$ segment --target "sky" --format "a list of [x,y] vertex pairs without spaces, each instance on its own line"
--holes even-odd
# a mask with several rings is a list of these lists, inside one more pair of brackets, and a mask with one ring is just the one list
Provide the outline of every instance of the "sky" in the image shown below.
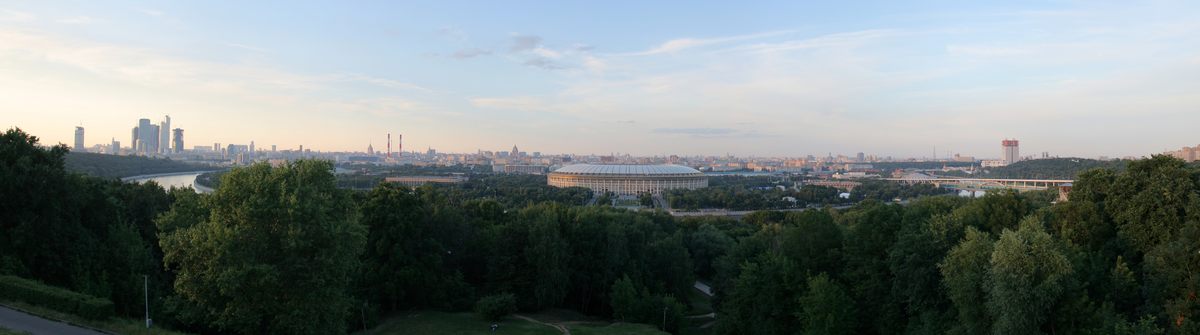
[[875,2],[585,1],[42,1],[0,0],[0,126],[21,128],[48,143],[72,143],[75,125],[85,127],[88,146],[116,139],[126,146],[137,119],[172,117],[172,126],[185,129],[186,146],[235,143],[329,151],[383,149],[388,133],[403,134],[405,151],[433,148],[445,153],[508,149],[515,145],[528,152],[590,154],[795,156],[858,153],[917,158],[956,153],[984,158],[1000,157],[1002,138],[1019,138],[1023,155],[1138,157],[1200,143],[1200,1],[881,1]]

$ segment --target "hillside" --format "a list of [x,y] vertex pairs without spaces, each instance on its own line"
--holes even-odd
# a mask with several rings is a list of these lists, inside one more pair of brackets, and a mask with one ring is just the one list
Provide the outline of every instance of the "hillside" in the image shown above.
[[120,178],[141,175],[203,170],[211,168],[202,165],[179,162],[169,159],[150,158],[139,156],[124,156],[90,153],[84,153],[70,152],[65,157],[65,166],[68,171],[80,173],[103,178]]
[[1081,172],[1096,168],[1106,168],[1119,171],[1124,169],[1127,161],[1122,160],[1110,161],[1076,158],[1054,158],[1022,161],[1003,167],[987,169],[977,176],[984,178],[1016,178],[1039,179],[1073,179]]

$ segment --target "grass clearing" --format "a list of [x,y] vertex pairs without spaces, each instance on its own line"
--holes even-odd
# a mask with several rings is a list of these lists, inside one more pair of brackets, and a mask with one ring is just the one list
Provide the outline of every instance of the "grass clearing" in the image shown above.
[[[157,327],[147,329],[144,325],[144,321],[140,320],[119,318],[113,318],[106,320],[90,320],[74,315],[68,314],[42,307],[37,306],[22,302],[8,301],[4,301],[1,303],[40,317],[52,320],[61,321],[65,321],[72,324],[81,325],[103,330],[114,333],[126,335],[185,335],[189,333],[179,332]],[[7,333],[0,332],[0,335],[8,335]]]
[[0,327],[0,335],[29,335],[29,333],[25,332],[20,332],[6,328],[2,327]]
[[511,335],[561,335],[559,331],[551,327],[514,318],[510,316],[499,322],[499,327],[495,333],[490,331],[490,322],[485,321],[473,313],[451,313],[432,311],[417,311],[391,317],[375,328],[358,334],[370,335],[411,334],[480,335],[506,334]]
[[569,324],[568,327],[572,335],[642,335],[669,335],[669,333],[663,332],[650,325],[642,324],[620,323],[614,323],[606,325],[586,324]]
[[714,311],[711,302],[711,298],[697,289],[693,289],[689,290],[688,298],[690,310],[687,313],[687,315],[696,315],[712,313]]

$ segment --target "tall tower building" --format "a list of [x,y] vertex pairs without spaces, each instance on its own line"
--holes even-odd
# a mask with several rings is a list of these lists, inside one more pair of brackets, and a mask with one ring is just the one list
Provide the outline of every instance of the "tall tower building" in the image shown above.
[[132,133],[130,142],[131,146],[131,151],[130,149],[131,154],[135,154],[138,150],[137,143],[138,143],[139,131],[139,127],[136,127],[132,128]]
[[165,154],[170,153],[170,143],[171,121],[170,116],[166,114],[164,121],[161,122],[159,128],[158,153]]
[[115,138],[112,138],[111,143],[109,149],[109,153],[112,155],[118,155],[120,152],[121,145],[119,141],[115,140]]
[[516,145],[514,145],[510,154],[510,157],[516,157],[519,155],[519,151]]
[[85,151],[84,136],[84,128],[80,126],[75,127],[74,140],[74,151],[81,151],[79,152]]
[[136,142],[137,142],[137,152],[143,154],[153,154],[158,152],[160,132],[158,125],[152,124],[150,120],[144,118],[139,120]]
[[1005,164],[1012,164],[1016,162],[1020,161],[1019,149],[1019,145],[1018,140],[1012,139],[1006,139],[1002,141],[1002,146],[1003,154],[1002,158]]
[[173,153],[182,153],[184,146],[184,133],[183,129],[179,128],[172,129],[173,135]]

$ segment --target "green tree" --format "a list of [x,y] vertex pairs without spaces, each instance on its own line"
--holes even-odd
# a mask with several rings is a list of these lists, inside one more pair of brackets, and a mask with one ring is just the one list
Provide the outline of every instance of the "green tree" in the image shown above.
[[[366,231],[357,221],[357,214],[347,195],[336,188],[331,163],[302,160],[275,167],[264,163],[234,170],[222,177],[221,186],[207,203],[211,212],[206,221],[166,232],[160,242],[165,253],[164,263],[178,272],[174,288],[182,298],[198,307],[210,326],[229,332],[252,334],[272,333],[317,334],[344,333],[344,321],[352,304],[349,292],[350,280],[358,264],[357,258],[364,246]],[[160,226],[176,224],[161,222]]]
[[456,223],[439,220],[426,203],[414,192],[405,187],[385,183],[379,185],[368,194],[361,204],[362,222],[368,229],[367,246],[363,255],[362,280],[367,296],[378,300],[389,310],[413,307],[430,306],[449,308],[454,306],[456,301],[470,302],[472,295],[459,289],[466,286],[459,273],[448,267],[445,258],[453,254],[453,250],[445,238],[440,238],[438,231],[454,230]]
[[987,294],[989,281],[990,261],[995,242],[988,233],[979,231],[973,227],[967,227],[963,241],[951,249],[939,266],[948,297],[953,302],[958,318],[958,324],[951,332],[957,334],[984,334],[991,331],[992,321],[987,309]]
[[714,263],[717,257],[726,253],[734,244],[734,240],[726,234],[714,226],[709,224],[702,224],[696,231],[688,236],[687,244],[688,250],[694,264],[694,273],[701,278],[711,278],[715,273]]
[[800,311],[800,302],[797,298],[802,294],[805,284],[805,276],[790,259],[774,254],[765,254],[750,262],[744,263],[742,271],[735,281],[732,290],[722,304],[720,315],[722,320],[718,325],[718,334],[793,334],[802,327],[794,312]]
[[997,334],[1034,334],[1041,333],[1041,327],[1050,317],[1049,312],[1065,291],[1065,282],[1072,273],[1071,263],[1058,249],[1051,236],[1045,232],[1040,221],[1033,217],[1024,220],[1017,231],[1006,230],[995,244],[995,248],[990,261],[988,301],[987,305],[994,318],[993,332]]
[[475,312],[482,318],[489,321],[497,321],[517,311],[517,304],[515,295],[508,293],[502,293],[493,295],[486,296],[479,299],[474,308]]
[[528,236],[529,246],[525,254],[526,260],[530,266],[535,279],[533,286],[533,309],[540,309],[559,305],[565,297],[569,289],[570,270],[568,266],[569,245],[560,232],[559,214],[556,207],[535,213],[529,226]]
[[1132,246],[1143,253],[1151,251],[1154,247],[1169,241],[1184,224],[1189,211],[1197,211],[1196,204],[1198,175],[1195,170],[1187,168],[1183,161],[1167,156],[1157,155],[1150,159],[1131,162],[1126,170],[1113,182],[1107,208],[1118,225],[1119,233],[1131,242]]
[[799,301],[801,309],[799,316],[803,323],[804,334],[821,335],[853,334],[860,320],[857,316],[855,310],[855,302],[842,286],[823,273],[807,279],[807,293],[800,297]]

